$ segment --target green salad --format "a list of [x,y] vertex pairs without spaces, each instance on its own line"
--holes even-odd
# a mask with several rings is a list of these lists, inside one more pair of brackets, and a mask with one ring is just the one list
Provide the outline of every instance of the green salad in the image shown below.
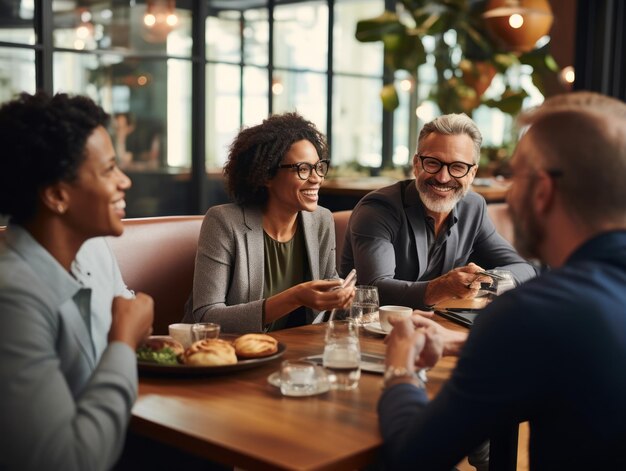
[[137,349],[136,353],[138,361],[142,361],[166,365],[175,365],[179,364],[178,357],[175,352],[171,349],[166,347],[158,351],[143,347]]

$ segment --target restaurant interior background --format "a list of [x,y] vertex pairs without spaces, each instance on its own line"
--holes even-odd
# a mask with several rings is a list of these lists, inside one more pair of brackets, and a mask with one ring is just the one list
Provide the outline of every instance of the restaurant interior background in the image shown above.
[[[112,114],[111,132],[121,165],[134,181],[127,195],[127,217],[203,213],[209,206],[227,201],[220,172],[230,144],[240,127],[257,124],[269,114],[296,110],[316,124],[328,137],[335,176],[365,175],[380,179],[401,177],[409,165],[419,125],[440,113],[430,93],[437,77],[431,60],[419,68],[416,81],[400,70],[390,76],[383,63],[382,42],[361,43],[354,38],[357,22],[396,8],[395,0],[0,0],[0,103],[10,99],[18,92],[37,90],[87,94]],[[595,90],[624,100],[626,96],[625,46],[626,2],[609,0],[550,0],[554,19],[549,36],[543,38],[559,66],[562,88]],[[505,148],[514,138],[513,117],[497,109],[482,105],[471,113],[484,133],[486,148]],[[523,103],[524,108],[540,103],[544,97],[529,81],[529,65],[517,69],[520,85],[528,94]],[[393,111],[384,111],[379,94],[383,84],[392,81],[398,86],[399,106]],[[320,203],[333,210],[347,209],[355,202],[324,192]],[[496,77],[485,95],[502,91],[502,77]],[[524,0],[502,0],[514,4]]]

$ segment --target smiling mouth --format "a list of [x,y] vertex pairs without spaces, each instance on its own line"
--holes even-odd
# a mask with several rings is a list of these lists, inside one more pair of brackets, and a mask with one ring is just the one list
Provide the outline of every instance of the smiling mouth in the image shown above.
[[301,194],[302,192],[305,196],[312,197],[317,197],[318,195],[319,190],[317,189],[313,190],[301,190]]
[[454,186],[448,185],[439,185],[435,183],[431,182],[427,182],[427,185],[434,190],[438,192],[444,193],[447,192],[452,192],[458,190],[459,186],[453,185]]
[[125,213],[126,203],[124,198],[122,198],[112,203],[113,208],[117,215],[121,218],[125,217]]

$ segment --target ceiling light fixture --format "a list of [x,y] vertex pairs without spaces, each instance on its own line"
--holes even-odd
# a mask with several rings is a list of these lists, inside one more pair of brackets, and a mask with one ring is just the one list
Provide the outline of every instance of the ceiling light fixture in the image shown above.
[[489,0],[484,12],[483,17],[491,33],[510,50],[517,52],[527,52],[535,48],[538,40],[548,34],[553,21],[553,14],[548,0]]

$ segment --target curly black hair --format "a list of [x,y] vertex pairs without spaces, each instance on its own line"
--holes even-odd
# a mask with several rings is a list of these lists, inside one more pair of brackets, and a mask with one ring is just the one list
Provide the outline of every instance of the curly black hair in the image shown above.
[[0,182],[0,213],[11,217],[11,222],[24,223],[29,221],[36,215],[39,190],[59,181],[71,181],[75,179],[79,168],[86,156],[85,151],[86,141],[97,127],[108,125],[109,115],[100,107],[87,97],[58,94],[51,96],[41,91],[33,95],[22,93],[15,99],[0,106],[0,140],[2,144]]
[[318,131],[314,124],[296,113],[287,113],[271,116],[258,125],[242,129],[236,137],[230,146],[228,159],[224,167],[224,174],[227,178],[227,184],[230,195],[239,204],[249,206],[265,205],[268,198],[266,183],[276,175],[278,166],[294,143],[303,140],[309,141],[316,149],[320,159],[326,159],[328,152],[326,140],[323,134]]

